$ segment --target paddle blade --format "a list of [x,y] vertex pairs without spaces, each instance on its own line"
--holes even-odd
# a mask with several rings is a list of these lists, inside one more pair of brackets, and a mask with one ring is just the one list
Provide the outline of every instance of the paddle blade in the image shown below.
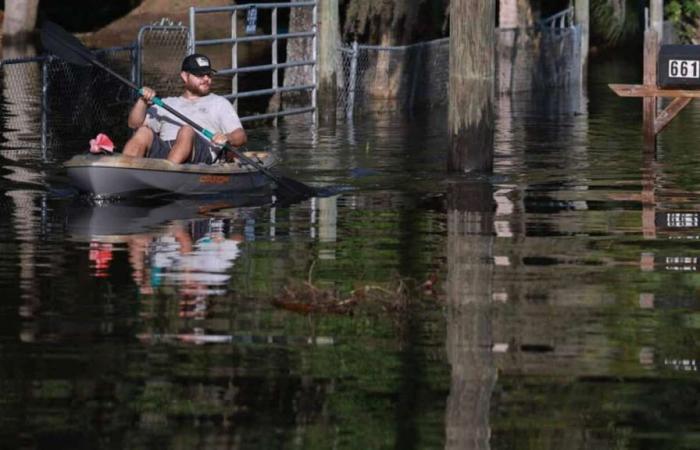
[[277,176],[275,181],[277,182],[276,194],[283,199],[284,202],[293,203],[317,196],[317,190],[312,187],[301,182],[284,176]]
[[43,21],[41,28],[41,40],[44,48],[64,60],[70,63],[82,66],[90,66],[95,57],[77,38],[55,23],[48,21]]

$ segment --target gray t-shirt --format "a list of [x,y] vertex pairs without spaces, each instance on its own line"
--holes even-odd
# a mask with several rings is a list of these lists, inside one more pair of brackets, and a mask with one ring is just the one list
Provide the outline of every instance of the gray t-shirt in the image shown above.
[[[196,99],[187,99],[183,97],[170,97],[162,98],[163,102],[205,129],[215,133],[223,133],[227,134],[242,127],[241,121],[231,103],[224,97],[214,94],[210,94]],[[154,104],[148,108],[145,124],[160,135],[161,140],[169,141],[174,140],[180,127],[184,123],[164,109]]]

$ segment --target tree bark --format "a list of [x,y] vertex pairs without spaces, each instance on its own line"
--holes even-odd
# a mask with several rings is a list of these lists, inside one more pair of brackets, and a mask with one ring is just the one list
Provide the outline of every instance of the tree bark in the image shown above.
[[6,0],[3,22],[3,40],[24,40],[28,39],[36,26],[38,5],[39,0]]
[[320,0],[319,5],[319,45],[318,60],[319,90],[318,94],[319,102],[319,119],[331,121],[335,118],[337,88],[342,81],[338,79],[342,73],[339,62],[340,34],[340,24],[338,0]]
[[514,28],[523,28],[532,27],[534,23],[534,12],[530,0],[500,0],[499,9],[499,28],[503,29]]
[[[308,61],[313,60],[313,38],[292,38],[287,40],[287,61]],[[289,33],[300,32],[307,32],[313,30],[313,12],[311,8],[307,7],[290,8],[289,29]],[[310,65],[304,65],[305,66],[292,67],[285,70],[283,84],[285,87],[306,85],[312,84],[314,66]],[[310,104],[310,91],[299,91],[285,92],[282,96],[282,103],[294,105]],[[302,0],[292,0],[293,4]]]
[[449,109],[448,123],[450,136],[450,145],[448,159],[448,171],[491,171],[493,163],[494,117],[494,104],[495,50],[495,5],[493,0],[452,0],[450,14]]
[[575,0],[575,9],[574,14],[576,25],[580,28],[581,40],[580,54],[581,62],[581,83],[586,86],[589,48],[590,42],[590,7],[589,0]]

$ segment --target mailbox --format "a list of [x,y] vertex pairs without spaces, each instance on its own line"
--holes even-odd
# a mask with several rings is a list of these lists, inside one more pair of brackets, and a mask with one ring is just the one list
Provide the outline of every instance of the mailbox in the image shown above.
[[659,52],[657,71],[657,86],[664,88],[682,88],[687,89],[700,88],[700,45],[662,45]]

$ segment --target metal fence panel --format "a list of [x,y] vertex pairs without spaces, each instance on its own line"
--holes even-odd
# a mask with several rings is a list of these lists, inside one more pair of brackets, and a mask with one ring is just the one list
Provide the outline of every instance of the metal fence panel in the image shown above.
[[[231,92],[223,95],[233,102],[243,122],[260,119],[276,118],[289,115],[316,111],[317,82],[316,78],[317,32],[317,1],[313,0],[272,3],[255,3],[217,7],[190,7],[190,53],[200,50],[204,47],[212,48],[218,46],[227,46],[230,66],[219,70],[219,75],[230,77]],[[231,36],[217,37],[197,38],[200,28],[197,21],[198,16],[219,14],[231,23]],[[284,28],[286,22],[280,20],[280,12],[291,15],[291,11],[310,11],[311,30],[288,30]],[[238,18],[253,10],[258,18],[258,26],[253,34],[240,36],[237,28]],[[286,61],[281,61],[282,45],[289,42],[300,43],[305,48],[310,48],[309,52],[300,60],[290,60],[288,55]],[[291,73],[305,72],[311,75],[304,83],[297,83],[280,87],[285,70]],[[269,58],[269,64],[260,64],[253,66],[241,66],[240,61],[245,53],[256,54],[256,58]],[[261,52],[260,44],[266,46]],[[289,107],[290,102],[296,106]]]

